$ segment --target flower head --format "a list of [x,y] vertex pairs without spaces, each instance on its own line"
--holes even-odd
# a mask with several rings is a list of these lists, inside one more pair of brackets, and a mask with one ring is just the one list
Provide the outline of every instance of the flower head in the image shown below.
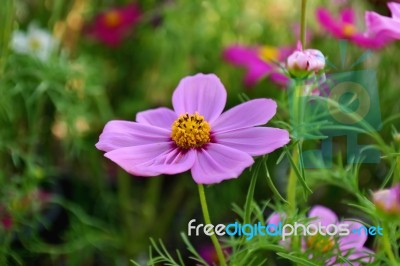
[[309,49],[303,50],[300,42],[297,50],[290,55],[287,59],[287,66],[290,74],[295,77],[302,78],[306,77],[310,74],[319,72],[323,70],[325,66],[325,58],[323,54],[319,50],[313,49]]
[[278,48],[269,46],[253,47],[249,47],[238,45],[233,45],[226,48],[223,53],[223,56],[225,60],[236,66],[242,67],[247,69],[247,73],[244,80],[246,86],[253,86],[263,78],[267,77],[272,81],[281,86],[286,86],[290,79],[282,72],[283,67],[281,66],[284,62],[289,54],[294,50],[288,47],[284,47]]
[[111,47],[114,47],[120,44],[123,39],[127,36],[134,25],[139,21],[141,14],[139,7],[133,3],[126,6],[118,8],[111,9],[97,15],[94,19],[92,23],[88,26],[87,31],[88,35]]
[[277,108],[276,103],[269,99],[255,99],[239,105],[223,113],[227,96],[226,91],[219,78],[212,74],[199,74],[182,79],[172,96],[173,110],[164,107],[137,113],[136,122],[120,121],[110,121],[105,127],[96,146],[99,150],[106,151],[105,156],[133,175],[146,176],[154,176],[162,174],[175,174],[191,170],[192,176],[196,183],[207,184],[218,183],[224,180],[238,177],[244,169],[252,165],[254,161],[252,157],[269,153],[289,142],[289,135],[287,131],[282,129],[266,127],[256,127],[264,124],[274,116]]
[[373,201],[377,208],[381,211],[387,214],[393,214],[400,215],[400,184],[398,184],[393,187],[389,189],[381,190],[374,193],[373,194]]
[[400,32],[399,28],[400,22],[400,4],[392,2],[387,4],[392,13],[392,17],[388,17],[382,16],[374,12],[368,11],[365,14],[365,18],[366,28],[365,32],[358,31],[355,24],[355,18],[353,9],[343,9],[338,20],[327,10],[323,8],[319,8],[317,11],[317,17],[322,27],[329,32],[336,38],[346,39],[362,47],[365,47],[371,49],[378,49],[383,47],[395,40],[400,39]]
[[21,31],[17,31],[13,32],[11,43],[11,47],[15,52],[23,54],[28,54],[37,57],[42,60],[47,60],[55,48],[57,43],[57,42],[49,32],[45,30],[39,28],[34,24],[30,24],[26,33]]
[[[318,257],[319,260],[321,256],[326,260],[324,265],[340,266],[349,264],[344,264],[337,261],[337,255],[345,256],[354,266],[365,265],[360,262],[367,263],[372,261],[372,251],[364,247],[364,245],[367,239],[367,235],[362,233],[360,234],[351,234],[340,236],[341,235],[331,236],[326,231],[320,234],[319,232],[313,235],[307,235],[302,238],[302,249],[310,253],[310,259]],[[321,228],[326,228],[331,224],[336,225],[338,229],[344,224],[351,233],[353,229],[359,229],[362,225],[361,223],[353,221],[339,221],[335,213],[331,210],[325,207],[316,205],[312,208],[307,216],[312,219],[309,223]],[[284,214],[280,214],[274,213],[268,220],[268,224],[278,224],[285,216]],[[281,241],[280,244],[287,248],[291,246],[285,241]]]

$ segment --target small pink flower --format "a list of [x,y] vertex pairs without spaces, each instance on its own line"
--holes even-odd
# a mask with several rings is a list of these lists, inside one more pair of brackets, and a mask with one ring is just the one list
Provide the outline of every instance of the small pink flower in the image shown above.
[[[355,23],[354,10],[349,8],[342,10],[340,14],[340,18],[336,19],[328,10],[323,8],[318,8],[316,14],[318,19],[322,27],[331,34],[335,37],[339,39],[346,39],[362,47],[373,49],[378,49],[383,47],[389,43],[389,39],[381,34],[376,35],[372,34],[374,32],[368,32],[364,33],[357,30]],[[366,12],[366,17],[368,16]]]
[[287,85],[290,80],[282,71],[284,63],[287,57],[294,49],[287,47],[276,48],[267,46],[249,47],[238,45],[233,45],[226,48],[223,53],[224,59],[234,65],[245,68],[247,71],[244,81],[246,86],[253,86],[259,82],[262,78],[268,77],[270,80],[283,87]]
[[252,156],[267,154],[283,146],[289,142],[289,135],[287,131],[282,129],[266,127],[256,127],[266,123],[275,115],[277,106],[273,100],[267,99],[255,99],[239,105],[223,113],[226,102],[227,94],[225,89],[218,77],[212,74],[207,75],[199,74],[182,79],[172,96],[173,110],[164,107],[141,112],[136,115],[136,122],[120,121],[110,121],[105,127],[96,146],[100,150],[105,151],[105,157],[109,158],[131,174],[141,176],[154,176],[162,174],[176,174],[190,170],[195,183],[206,184],[218,183],[224,180],[238,177],[245,169],[254,163]]
[[112,47],[118,46],[124,38],[128,35],[130,31],[133,27],[140,19],[141,13],[138,6],[134,3],[122,7],[111,9],[104,12],[96,16],[91,24],[87,28],[87,34],[109,46]]
[[[315,252],[315,254],[333,254],[334,256],[327,258],[324,265],[337,266],[350,266],[346,263],[339,263],[337,256],[344,256],[351,261],[353,266],[360,266],[372,261],[372,251],[364,247],[367,237],[366,233],[356,234],[349,233],[351,234],[344,236],[339,236],[335,238],[326,234],[325,236],[318,234],[311,236],[302,236],[302,250],[309,252]],[[354,229],[359,229],[363,224],[354,221],[346,220],[339,222],[338,218],[333,211],[325,207],[316,205],[311,209],[308,215],[309,218],[313,218],[309,223],[318,226],[319,222],[323,227],[333,224],[338,227],[343,224],[347,225],[350,232]],[[268,224],[278,224],[285,216],[285,214],[281,214],[273,213],[268,221]],[[291,247],[289,241],[281,241],[280,244],[287,248]],[[314,257],[313,253],[310,254],[310,260]]]
[[313,49],[309,49],[303,50],[300,42],[297,50],[290,55],[287,59],[287,67],[291,75],[299,78],[303,78],[307,76],[312,73],[316,73],[322,71],[325,66],[325,58],[323,54],[319,50]]
[[388,214],[395,214],[400,215],[400,184],[398,184],[393,187],[389,189],[381,190],[374,193],[373,194],[373,201],[377,208],[382,211]]

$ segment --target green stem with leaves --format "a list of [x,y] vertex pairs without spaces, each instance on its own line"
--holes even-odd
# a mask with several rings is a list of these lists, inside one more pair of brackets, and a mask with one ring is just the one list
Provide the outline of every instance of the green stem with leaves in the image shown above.
[[383,248],[392,266],[393,265],[398,265],[398,263],[392,249],[392,246],[390,242],[389,235],[389,225],[387,222],[385,223],[383,228],[385,228],[387,232],[384,232],[382,237],[381,239]]
[[[198,188],[200,201],[204,218],[205,224],[212,224],[210,218],[208,207],[205,194],[204,187],[202,184],[198,184]],[[215,234],[213,234],[210,236],[215,249],[218,257],[219,262],[221,266],[225,266],[227,265],[225,259],[223,252],[223,251]]]

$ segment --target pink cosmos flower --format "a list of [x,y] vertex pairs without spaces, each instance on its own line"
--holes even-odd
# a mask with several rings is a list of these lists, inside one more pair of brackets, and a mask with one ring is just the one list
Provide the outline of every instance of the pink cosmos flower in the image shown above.
[[374,193],[373,194],[373,201],[377,208],[382,211],[388,214],[395,214],[400,215],[400,184],[398,184],[393,187],[389,189],[381,190]]
[[[353,266],[360,266],[372,261],[372,251],[364,247],[367,237],[365,233],[356,234],[352,233],[352,229],[359,229],[363,224],[353,221],[346,220],[339,222],[338,218],[333,211],[325,207],[316,205],[310,210],[308,217],[313,219],[308,224],[315,224],[317,227],[320,224],[325,227],[331,224],[338,226],[346,224],[350,232],[350,235],[334,237],[327,234],[323,235],[318,234],[303,237],[302,242],[302,248],[304,251],[311,252],[310,259],[311,259],[317,255],[325,254],[329,255],[324,265],[335,266],[350,266],[350,264],[344,263],[340,263],[338,257],[340,255],[346,257],[350,262],[351,260]],[[286,216],[283,214],[273,213],[268,220],[268,224],[272,224],[276,225]],[[290,244],[286,241],[282,241],[281,243],[284,247],[289,248]]]
[[290,80],[282,71],[287,56],[295,49],[287,47],[276,48],[268,46],[252,47],[248,47],[240,45],[233,45],[226,48],[223,53],[223,56],[225,60],[236,66],[245,68],[247,71],[244,81],[246,86],[252,86],[259,82],[263,78],[267,77],[272,81],[284,88]]
[[323,8],[318,8],[316,14],[318,19],[322,27],[331,34],[335,37],[341,39],[346,39],[362,47],[373,49],[378,49],[383,47],[390,42],[388,38],[379,32],[372,34],[374,32],[366,32],[364,33],[356,30],[354,10],[350,8],[344,9],[341,11],[339,19],[336,19],[328,10]]
[[136,115],[136,122],[120,121],[115,120],[107,123],[96,146],[100,150],[105,151],[105,157],[109,158],[131,174],[142,176],[154,176],[162,174],[176,174],[190,170],[195,183],[206,184],[218,183],[224,180],[238,177],[243,170],[254,163],[252,156],[263,155],[283,146],[289,142],[289,135],[287,131],[282,129],[266,127],[256,127],[266,123],[275,115],[277,106],[273,100],[267,99],[255,99],[239,105],[223,113],[227,96],[226,90],[218,77],[212,74],[196,74],[182,79],[172,96],[173,110],[163,107],[141,112]]
[[134,25],[139,21],[141,14],[139,7],[134,3],[122,7],[111,9],[99,14],[95,17],[93,21],[87,28],[87,34],[109,46],[114,47],[120,44],[123,39],[127,36]]

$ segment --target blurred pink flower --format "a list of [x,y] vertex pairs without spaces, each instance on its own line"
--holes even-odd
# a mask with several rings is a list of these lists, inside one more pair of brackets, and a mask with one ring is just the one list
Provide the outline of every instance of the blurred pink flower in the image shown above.
[[121,42],[129,33],[133,26],[139,21],[141,14],[139,7],[134,3],[130,4],[122,7],[111,9],[97,15],[91,23],[87,27],[87,34],[92,37],[109,46],[112,47],[118,46]]
[[8,213],[2,213],[4,214],[0,214],[0,220],[2,225],[5,230],[11,230],[11,229],[13,225],[13,221],[12,216]]
[[233,45],[226,48],[223,53],[223,56],[225,60],[236,66],[245,68],[247,71],[244,81],[246,86],[252,86],[259,82],[262,78],[268,77],[270,80],[283,87],[287,85],[290,80],[283,72],[284,63],[287,57],[294,49],[289,47],[283,47],[279,48],[267,46],[252,47],[248,47],[240,45]]
[[282,129],[266,127],[256,127],[266,123],[275,115],[277,106],[273,100],[267,99],[255,99],[239,105],[223,113],[226,102],[227,94],[225,89],[218,77],[212,74],[196,74],[182,79],[174,93],[172,99],[173,110],[164,107],[137,113],[136,122],[120,121],[111,121],[107,123],[96,146],[100,150],[105,151],[105,157],[109,158],[131,174],[142,176],[154,176],[162,174],[175,174],[191,170],[192,176],[196,183],[205,184],[219,183],[224,180],[238,177],[243,170],[254,163],[252,156],[263,155],[283,146],[289,142],[289,135],[287,131]]
[[[312,236],[306,236],[302,238],[302,249],[309,251],[307,252],[314,251],[318,254],[325,253],[332,254],[332,257],[328,258],[324,265],[339,266],[351,266],[346,263],[339,263],[337,260],[337,256],[344,256],[351,261],[353,266],[357,266],[364,265],[364,263],[371,263],[373,260],[372,256],[373,252],[370,250],[364,247],[367,237],[366,233],[356,234],[351,233],[353,229],[359,229],[363,224],[353,221],[346,220],[339,222],[338,218],[333,211],[325,207],[317,205],[312,208],[307,216],[314,219],[307,224],[314,224],[318,227],[319,223],[325,227],[331,224],[338,226],[338,227],[343,224],[347,224],[350,234],[345,236],[338,236],[338,238],[334,238],[333,236],[316,234]],[[275,213],[270,216],[267,224],[277,224],[282,221],[282,217],[284,220],[285,214],[279,214]],[[291,247],[289,241],[281,241],[280,244],[287,248]],[[313,255],[312,253],[309,259],[312,259]]]
[[391,18],[380,15],[374,12],[368,11],[365,14],[366,31],[364,32],[358,31],[355,24],[355,19],[354,10],[350,8],[343,9],[340,14],[340,19],[338,20],[327,10],[323,8],[318,8],[316,15],[322,27],[329,32],[336,38],[346,39],[362,47],[373,49],[377,49],[382,48],[395,40],[400,39],[400,32],[399,28],[400,22],[400,4],[392,2],[387,4],[392,13]]
[[365,19],[367,28],[367,35],[372,38],[377,37],[383,38],[385,42],[389,42],[400,39],[400,3],[390,2],[387,4],[392,14],[392,17],[386,17],[374,12],[367,11],[365,15]]
[[373,193],[373,201],[377,208],[382,211],[388,214],[395,214],[400,215],[400,184],[398,184],[393,187],[389,189],[382,190],[376,191],[378,192]]
[[325,56],[319,50],[313,49],[309,49],[303,50],[300,42],[299,42],[297,50],[292,53],[287,59],[287,67],[290,74],[295,77],[303,78],[314,72],[315,73],[319,72],[323,70],[325,66]]
[[[208,265],[219,265],[219,260],[217,254],[213,245],[202,245],[198,250],[199,255],[204,259],[204,261],[208,263]],[[231,252],[230,248],[224,248],[223,251],[226,257],[227,254],[231,253]]]

